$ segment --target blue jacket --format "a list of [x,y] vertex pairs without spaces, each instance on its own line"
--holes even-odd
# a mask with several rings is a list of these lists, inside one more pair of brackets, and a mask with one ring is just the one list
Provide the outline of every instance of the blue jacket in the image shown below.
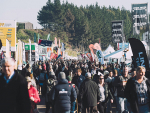
[[63,80],[59,80],[57,85],[53,87],[55,88],[52,89],[52,100],[54,103],[53,102],[54,106],[54,109],[56,113],[62,113],[62,112],[71,110],[71,103],[75,101],[77,97],[76,92],[72,85],[68,84],[68,81],[65,79],[61,79]]
[[74,76],[72,80],[72,84],[73,82],[78,88],[79,90],[80,88],[81,83],[85,80],[85,77],[82,75],[78,76]]

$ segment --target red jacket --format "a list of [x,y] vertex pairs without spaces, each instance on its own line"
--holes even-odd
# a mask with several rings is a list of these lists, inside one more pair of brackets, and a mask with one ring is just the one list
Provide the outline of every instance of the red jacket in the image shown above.
[[40,99],[37,89],[31,85],[30,89],[28,90],[29,96],[29,98],[33,97],[34,98],[34,102],[32,101],[30,101],[31,103],[32,108],[31,109],[30,113],[33,113],[33,109],[35,109],[35,105],[40,102]]

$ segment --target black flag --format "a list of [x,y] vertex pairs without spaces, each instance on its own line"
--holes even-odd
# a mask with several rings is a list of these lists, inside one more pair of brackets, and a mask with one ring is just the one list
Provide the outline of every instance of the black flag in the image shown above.
[[1,38],[0,41],[0,50],[2,46]]
[[38,45],[45,46],[50,46],[51,47],[52,46],[52,42],[54,41],[45,40],[39,39],[39,41]]
[[134,64],[133,64],[136,69],[138,66],[142,66],[146,68],[147,70],[149,68],[149,64],[146,52],[145,48],[143,44],[140,40],[134,38],[130,38],[129,41],[129,42],[131,46],[132,52],[133,52]]

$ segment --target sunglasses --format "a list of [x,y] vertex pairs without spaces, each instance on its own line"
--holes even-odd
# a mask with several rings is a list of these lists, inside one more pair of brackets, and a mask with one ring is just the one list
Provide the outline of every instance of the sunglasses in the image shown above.
[[99,78],[101,80],[105,78]]

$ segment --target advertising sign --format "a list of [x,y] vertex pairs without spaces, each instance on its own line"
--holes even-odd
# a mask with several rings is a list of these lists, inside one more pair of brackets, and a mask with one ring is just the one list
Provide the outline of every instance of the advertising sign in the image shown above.
[[148,4],[146,3],[142,3],[144,4],[132,4],[132,11],[130,12],[132,12],[133,26],[133,35],[139,35],[140,33],[140,27],[145,26],[148,22],[149,18],[148,20]]
[[12,20],[0,20],[0,38],[2,42],[2,49],[0,50],[6,51],[6,39],[10,41],[9,42],[11,43],[11,51],[16,51],[16,21]]
[[113,43],[120,43],[124,40],[123,33],[123,20],[115,20],[117,21],[112,21],[112,39]]

